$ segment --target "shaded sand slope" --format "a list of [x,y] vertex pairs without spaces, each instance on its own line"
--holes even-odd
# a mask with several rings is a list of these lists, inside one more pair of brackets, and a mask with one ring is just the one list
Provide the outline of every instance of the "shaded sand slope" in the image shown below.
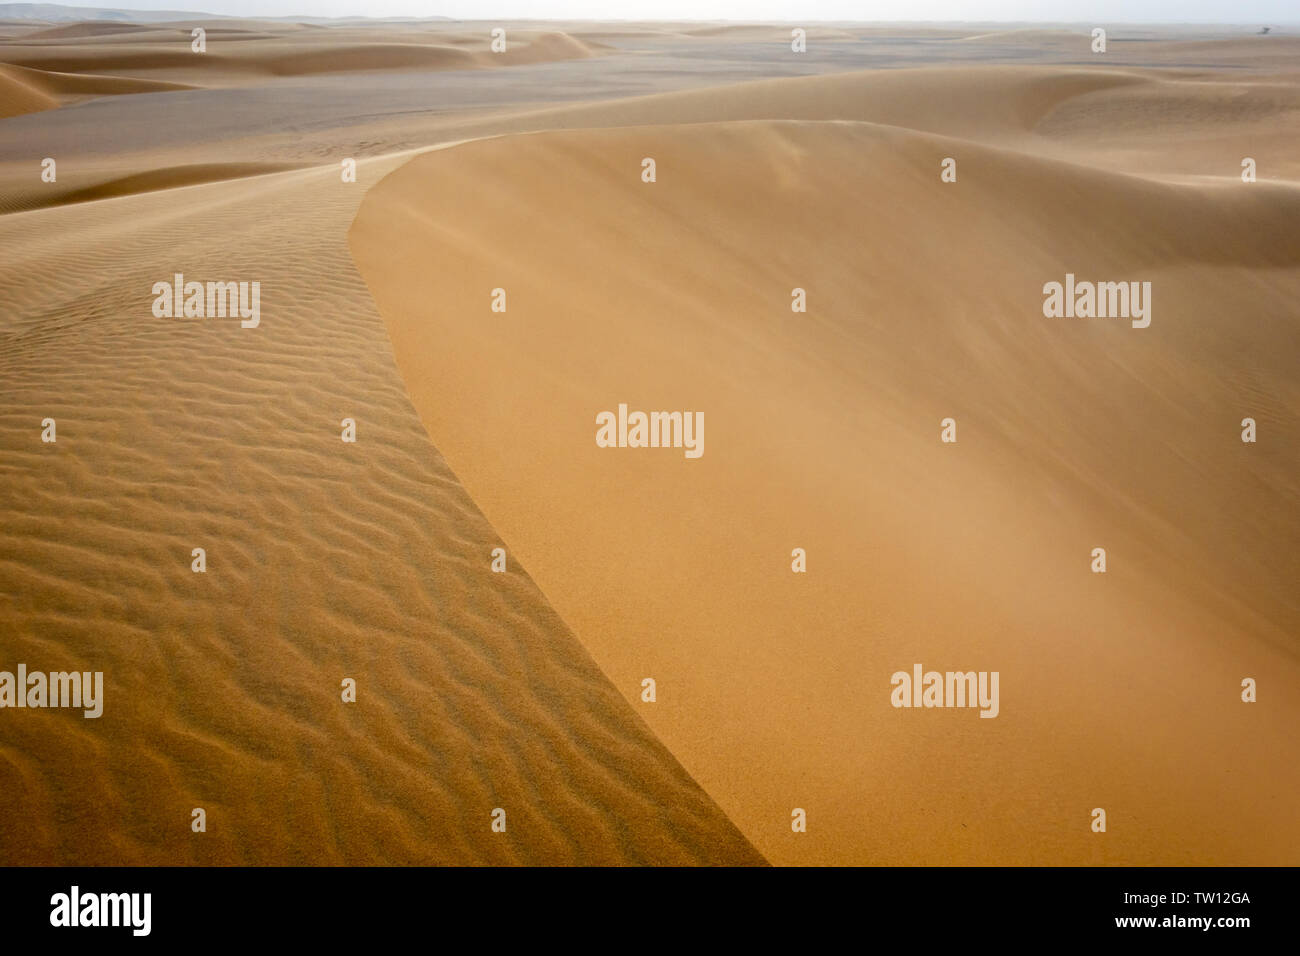
[[61,188],[30,191],[32,198],[27,208],[73,204],[175,188],[181,186],[245,178],[282,171],[286,168],[286,164],[256,163],[195,163],[178,166],[159,168],[149,172],[105,179],[90,186],[76,188],[65,185]]
[[[1285,184],[1172,185],[929,134],[856,122],[787,121],[544,133],[472,143],[415,159],[370,192],[351,230],[351,250],[386,320],[413,403],[450,465],[605,671],[712,796],[774,863],[1295,863],[1300,857],[1296,723],[1300,718],[1298,481],[1300,190]],[[1000,671],[1002,714],[891,708],[891,675],[918,662],[928,669]],[[679,450],[598,449],[594,416],[623,402],[633,409],[704,411],[705,456],[692,462]],[[1152,281],[1153,323],[1044,318],[1042,285],[1070,271],[1083,279]],[[756,91],[768,104],[825,118],[824,80],[797,80]],[[1030,124],[1061,104],[1048,98],[1025,116],[1002,99],[961,121],[973,129]],[[707,94],[679,94],[653,107],[666,119]],[[940,158],[961,156],[959,183],[939,182]],[[1240,681],[1259,680],[1260,704],[1240,703]],[[640,680],[657,678],[659,703],[639,703]],[[1257,418],[1261,442],[1242,444],[1239,421]],[[1109,550],[1108,574],[1089,573],[1093,547]],[[956,418],[959,442],[940,443],[940,419]],[[808,314],[791,314],[791,288],[807,289]],[[1108,810],[1109,833],[1090,833],[1092,808]],[[791,808],[808,810],[808,834],[791,833]],[[791,574],[792,548],[807,548],[808,574]],[[658,182],[640,182],[644,156],[658,160]],[[508,290],[508,313],[489,311],[495,287]]]
[[[755,863],[763,861],[621,698],[535,587],[512,551],[508,574],[488,571],[498,537],[429,442],[402,387],[383,326],[347,254],[344,234],[365,186],[340,184],[335,167],[161,192],[8,216],[0,222],[5,255],[0,353],[0,645],[4,668],[103,670],[106,702],[98,721],[57,710],[8,711],[0,744],[0,859],[7,863]],[[261,281],[261,326],[245,330],[233,319],[155,319],[150,286],[177,271],[192,279]],[[358,703],[339,700],[343,677],[358,681]],[[57,419],[57,444],[41,444],[40,422]],[[357,420],[357,444],[339,441],[344,417]],[[507,833],[489,831],[494,807],[507,809]],[[194,807],[207,810],[207,833],[189,831]],[[189,570],[195,547],[207,549],[207,573]],[[364,167],[362,182],[373,181],[396,161]]]
[[184,84],[135,78],[50,72],[0,63],[0,119],[56,108],[65,103],[101,96],[181,90],[192,88]]
[[70,101],[82,98],[110,95],[174,91],[194,88],[184,84],[153,80],[92,74],[58,73],[11,65],[0,66],[0,71],[54,97]]
[[30,82],[28,78],[15,68],[8,68],[0,64],[0,119],[54,108],[58,106],[57,99]]

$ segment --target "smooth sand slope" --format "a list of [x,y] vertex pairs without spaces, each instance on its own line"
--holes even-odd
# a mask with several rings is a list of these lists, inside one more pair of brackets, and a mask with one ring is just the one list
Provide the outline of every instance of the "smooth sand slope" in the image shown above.
[[[505,574],[490,573],[491,550],[502,542],[427,440],[396,372],[384,328],[346,252],[345,231],[365,188],[394,163],[390,160],[346,187],[333,167],[160,192],[0,217],[6,257],[0,355],[0,633],[4,668],[103,670],[106,700],[99,720],[57,710],[6,710],[0,741],[0,861],[7,863],[750,863],[762,860],[626,704],[533,585],[516,555]],[[153,318],[151,286],[176,271],[201,279],[260,280],[262,325],[246,330],[230,319]],[[58,443],[41,444],[40,421],[56,418]],[[339,699],[344,676],[359,682],[356,705]],[[344,417],[357,421],[356,445],[339,440]],[[207,833],[189,830],[194,807],[207,810]],[[190,570],[194,547],[207,550],[207,573]],[[507,833],[489,830],[496,806],[507,811]]]
[[[415,159],[369,193],[351,230],[351,251],[388,324],[402,376],[429,433],[474,498],[621,691],[758,847],[776,863],[1295,863],[1300,857],[1295,726],[1300,714],[1298,563],[1300,211],[1294,86],[1284,82],[1002,68],[789,80],[591,107],[629,128],[548,132],[470,143]],[[1000,671],[1002,714],[891,708],[891,673],[926,669]],[[1153,322],[1044,318],[1042,286],[1070,272],[1089,280],[1150,280]],[[623,401],[633,409],[704,411],[705,451],[597,448],[595,416]],[[1259,160],[1261,183],[1239,181],[1241,156]],[[1241,678],[1258,679],[1260,703],[1240,702]],[[958,183],[940,183],[942,158],[958,158]],[[1109,833],[1089,832],[1092,808],[1108,810]],[[791,314],[791,288],[807,289],[808,314]],[[940,443],[940,419],[957,419],[958,443]],[[1108,549],[1108,573],[1090,573],[1092,548]],[[642,678],[658,680],[658,703],[639,702]],[[1258,444],[1239,441],[1244,416],[1259,422]],[[808,550],[808,574],[790,572],[794,547]],[[791,833],[793,807],[808,810],[808,833]],[[496,287],[508,290],[508,312],[489,310]],[[657,160],[657,183],[640,181],[645,156]]]

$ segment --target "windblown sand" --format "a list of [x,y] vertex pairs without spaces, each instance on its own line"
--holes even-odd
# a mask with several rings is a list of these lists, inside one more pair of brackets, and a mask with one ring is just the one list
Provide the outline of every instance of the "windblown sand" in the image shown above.
[[[0,668],[104,670],[105,715],[0,711],[0,861],[34,863],[1281,863],[1300,860],[1298,682],[1300,167],[1296,37],[1154,35],[1094,58],[1077,32],[816,28],[804,61],[775,27],[523,25],[510,60],[493,59],[484,24],[321,27],[214,20],[203,60],[188,52],[189,25],[4,27],[0,55],[0,234],[6,250],[0,323]],[[1001,672],[1001,714],[892,708],[889,675],[915,664]],[[618,406],[705,412],[705,454],[596,447],[594,415]],[[154,318],[150,286],[175,274],[262,282],[262,321]],[[1152,323],[1043,318],[1041,288],[1065,276],[1153,282]],[[190,832],[191,808],[207,808],[208,833]],[[1259,703],[1240,702],[1242,678],[1258,680]],[[357,183],[339,180],[345,157],[360,158]],[[1258,161],[1259,183],[1240,181],[1242,157]],[[359,681],[355,705],[339,700],[342,677]],[[58,159],[58,182],[40,181],[41,158]],[[39,441],[44,417],[58,419],[58,443]],[[1244,416],[1258,421],[1258,443],[1239,441]],[[1090,832],[1092,808],[1107,809],[1108,833]],[[808,312],[791,313],[791,288],[807,289]],[[203,546],[210,569],[191,573],[190,548]],[[791,573],[791,549],[807,549],[808,573]],[[1088,570],[1096,546],[1108,549],[1107,574]],[[943,158],[957,158],[958,182],[939,181]],[[940,419],[952,416],[959,441],[940,443]],[[508,573],[490,572],[494,547],[507,549]],[[792,808],[808,811],[807,833],[791,832]],[[507,833],[489,829],[493,808],[507,809]],[[656,158],[657,182],[641,182],[642,158]]]

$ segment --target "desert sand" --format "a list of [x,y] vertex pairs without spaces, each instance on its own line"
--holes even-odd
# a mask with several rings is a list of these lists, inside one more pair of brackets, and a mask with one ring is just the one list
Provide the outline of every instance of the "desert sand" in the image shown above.
[[[1300,37],[1233,30],[1144,30],[1094,56],[1086,28],[810,26],[808,54],[791,54],[788,27],[690,24],[506,24],[516,52],[491,54],[488,24],[9,24],[0,35],[0,235],[4,241],[0,442],[0,666],[104,671],[105,714],[93,721],[56,710],[0,711],[0,861],[19,863],[1295,864],[1300,857],[1298,745],[1300,296]],[[1000,672],[1000,714],[892,707],[890,677],[913,667]],[[154,316],[150,289],[174,275],[261,282],[261,322]],[[618,407],[703,411],[704,451],[598,448],[595,415]],[[1044,317],[1042,288],[1065,278],[1151,281],[1151,322]],[[194,25],[207,28],[208,53],[188,52]],[[207,808],[208,832],[190,831],[192,807]],[[340,701],[341,678],[357,679],[357,703]],[[191,572],[191,548],[207,548],[208,571]],[[58,442],[40,441],[44,418],[58,420]],[[1258,442],[1241,442],[1242,418],[1257,421]],[[1258,703],[1241,702],[1245,677],[1258,681]]]

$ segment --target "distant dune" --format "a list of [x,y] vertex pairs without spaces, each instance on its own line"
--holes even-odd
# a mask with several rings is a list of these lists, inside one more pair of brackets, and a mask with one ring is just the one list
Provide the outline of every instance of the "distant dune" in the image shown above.
[[[207,34],[206,53],[192,52],[189,24],[147,31],[130,25],[120,31],[92,23],[39,31],[0,45],[0,62],[50,72],[73,74],[113,73],[149,76],[152,82],[169,79],[183,86],[249,82],[251,78],[377,71],[475,69],[589,58],[609,48],[593,40],[579,40],[565,33],[519,31],[508,36],[505,52],[492,52],[488,34],[436,34],[378,29],[336,30],[330,38],[337,41],[327,46],[315,42],[315,32],[296,25],[255,24],[263,29],[249,32],[220,20],[203,26]],[[82,43],[64,43],[65,39],[80,39]]]
[[61,4],[39,3],[0,3],[0,16],[14,18],[20,22],[38,20],[53,22],[68,21],[98,23],[156,22],[181,19],[186,20],[199,16],[213,17],[217,15],[200,13],[196,11],[174,11],[162,9],[140,10],[105,7],[85,7]]
[[196,88],[191,85],[159,80],[80,73],[62,73],[10,65],[0,65],[0,71],[30,87],[49,95],[56,106],[61,99],[185,90]]
[[1300,179],[1300,159],[1294,151],[1292,130],[1300,120],[1300,88],[1286,75],[1206,77],[1129,69],[987,66],[973,80],[969,68],[946,67],[873,71],[855,74],[759,81],[727,87],[723,96],[712,90],[690,90],[609,103],[553,109],[554,124],[589,126],[652,125],[767,119],[818,121],[861,121],[925,131],[1126,172],[1160,175],[1240,176],[1241,144],[1247,141],[1266,178]]
[[[735,41],[774,41],[789,43],[794,24],[773,25],[750,23],[735,23],[686,28],[679,32],[684,36],[706,38],[717,38]],[[850,38],[856,34],[848,30],[832,28],[824,25],[814,23],[799,28],[804,30],[806,40]]]
[[41,40],[59,40],[109,36],[137,35],[144,33],[152,32],[154,28],[143,24],[108,22],[80,22],[76,23],[39,29],[24,35],[24,41]]

